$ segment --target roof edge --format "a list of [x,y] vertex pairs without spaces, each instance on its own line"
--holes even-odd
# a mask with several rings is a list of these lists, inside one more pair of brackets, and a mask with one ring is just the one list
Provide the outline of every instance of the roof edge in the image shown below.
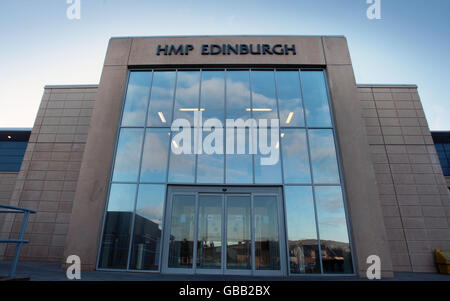
[[0,132],[5,131],[30,131],[31,133],[32,129],[33,128],[27,128],[13,127],[9,128],[11,127],[0,127]]
[[419,87],[415,84],[362,84],[356,83],[357,87],[371,87],[384,88],[382,87],[391,88],[417,88]]
[[111,39],[119,39],[142,38],[189,38],[212,37],[333,37],[346,38],[346,36],[342,35],[277,35],[273,34],[269,35],[248,35],[250,34],[245,35],[241,35],[235,34],[237,35],[165,35],[143,36],[119,36],[109,38]]
[[98,88],[99,86],[98,84],[94,84],[76,85],[71,85],[65,84],[67,85],[46,85],[45,84],[44,89],[59,89],[76,88],[81,88],[79,89],[88,88]]

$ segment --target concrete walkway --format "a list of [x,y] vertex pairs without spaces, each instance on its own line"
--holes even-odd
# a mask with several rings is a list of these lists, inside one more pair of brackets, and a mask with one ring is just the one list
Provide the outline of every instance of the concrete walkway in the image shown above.
[[[88,271],[82,271],[81,276],[83,281],[256,281],[336,281],[367,281],[367,279],[349,276],[349,277],[320,276],[286,277],[260,277],[238,276],[208,275],[171,275],[155,273],[131,272]],[[61,264],[55,263],[29,262],[19,262],[16,276],[17,278],[28,277],[33,281],[67,281],[65,271],[61,269]],[[446,275],[425,273],[396,273],[394,278],[383,279],[387,281],[450,281],[450,276]],[[10,262],[1,261],[0,264],[0,276],[4,276],[8,275],[10,267]]]

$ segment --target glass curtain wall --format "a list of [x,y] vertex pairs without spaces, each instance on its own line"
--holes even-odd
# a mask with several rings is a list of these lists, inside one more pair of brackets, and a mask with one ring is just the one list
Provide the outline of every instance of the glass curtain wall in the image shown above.
[[[353,266],[330,107],[324,70],[314,69],[205,69],[191,70],[168,70],[130,71],[127,89],[119,132],[108,203],[106,211],[98,268],[109,268],[139,270],[159,270],[162,239],[163,214],[167,184],[284,185],[284,196],[289,271],[291,275],[314,273],[353,273]],[[227,129],[226,119],[253,119],[257,122],[264,119],[279,119],[278,142],[274,148],[279,152],[279,160],[271,165],[262,165],[260,160],[268,155],[250,153],[250,129],[244,126]],[[172,121],[182,118],[194,125],[194,113],[202,113],[203,123],[212,118],[219,122],[200,133],[196,127],[188,131],[192,141],[181,141],[173,138],[180,132],[171,131]],[[223,133],[223,137],[215,136],[223,145],[222,153],[217,147],[215,153],[209,154],[202,150],[202,143],[214,131]],[[244,131],[246,140],[245,149],[241,149],[235,140],[231,141],[228,134],[232,131],[235,135],[239,131]],[[179,149],[192,150],[189,154],[174,154]],[[234,148],[234,154],[224,154],[226,147]],[[268,130],[269,146],[272,139]],[[219,141],[213,141],[212,145],[217,146]]]

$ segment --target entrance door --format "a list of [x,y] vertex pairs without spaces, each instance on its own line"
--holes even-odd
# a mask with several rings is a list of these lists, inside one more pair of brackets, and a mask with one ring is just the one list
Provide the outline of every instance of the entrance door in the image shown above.
[[172,273],[201,274],[275,275],[286,275],[285,241],[281,188],[250,188],[234,187],[230,188],[214,187],[177,187],[169,187],[164,232],[163,272]]

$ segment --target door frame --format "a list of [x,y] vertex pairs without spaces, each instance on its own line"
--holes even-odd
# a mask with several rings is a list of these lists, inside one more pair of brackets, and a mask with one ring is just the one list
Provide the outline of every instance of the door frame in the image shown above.
[[[161,273],[168,274],[191,274],[238,275],[269,276],[287,276],[288,270],[287,252],[286,241],[285,214],[283,196],[283,191],[281,186],[193,186],[167,185],[166,203],[164,217],[162,249],[161,265]],[[250,195],[251,205],[251,242],[252,268],[249,270],[238,270],[226,269],[227,247],[226,249],[227,226],[227,195]],[[199,216],[198,211],[198,198],[199,194],[211,194],[215,195],[219,194],[223,195],[222,200],[222,222],[221,226],[222,236],[222,242],[221,263],[221,269],[196,269],[196,260],[198,237],[198,220]],[[279,252],[280,264],[280,270],[255,270],[255,237],[254,204],[253,197],[256,195],[271,195],[277,197],[278,219]],[[168,268],[171,217],[173,205],[173,195],[195,195],[195,201],[194,238],[192,259],[193,261],[192,268]]]

